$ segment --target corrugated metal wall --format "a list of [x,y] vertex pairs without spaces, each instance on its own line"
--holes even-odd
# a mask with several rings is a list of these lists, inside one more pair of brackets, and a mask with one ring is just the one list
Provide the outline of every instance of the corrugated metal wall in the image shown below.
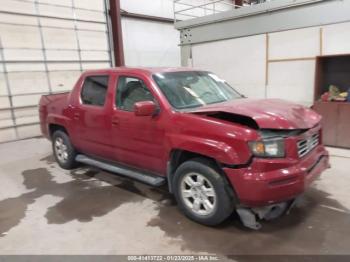
[[37,106],[39,98],[43,94],[66,91],[71,89],[81,72],[86,69],[111,67],[110,45],[105,4],[105,0],[1,0],[0,11],[0,142],[15,140],[40,135],[38,120],[38,110]]

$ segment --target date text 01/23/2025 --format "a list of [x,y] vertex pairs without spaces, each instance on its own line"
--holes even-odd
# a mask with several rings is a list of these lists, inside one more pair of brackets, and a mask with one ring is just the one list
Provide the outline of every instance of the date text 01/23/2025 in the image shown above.
[[177,255],[179,256],[173,255],[165,255],[167,256],[159,255],[140,255],[136,256],[128,256],[127,259],[129,261],[218,261],[220,257],[213,255],[196,255],[198,256],[190,255]]

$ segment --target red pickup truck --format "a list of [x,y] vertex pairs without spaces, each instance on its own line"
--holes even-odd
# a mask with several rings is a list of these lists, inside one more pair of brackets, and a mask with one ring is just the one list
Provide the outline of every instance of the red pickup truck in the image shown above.
[[279,216],[289,208],[295,200],[323,170],[329,167],[329,156],[322,143],[320,116],[309,108],[278,99],[254,100],[244,97],[216,75],[210,72],[185,68],[114,68],[110,69],[84,72],[70,93],[47,95],[41,98],[39,108],[42,134],[52,141],[54,155],[59,165],[66,170],[76,167],[77,163],[84,163],[155,186],[159,186],[167,183],[169,191],[175,195],[179,208],[190,218],[205,225],[217,225],[227,218],[236,210],[245,226],[256,229],[260,227],[259,219],[271,219]]

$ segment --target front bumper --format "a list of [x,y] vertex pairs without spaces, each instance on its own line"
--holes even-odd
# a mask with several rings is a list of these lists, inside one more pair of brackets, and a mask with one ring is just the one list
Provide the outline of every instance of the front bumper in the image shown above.
[[319,145],[311,152],[306,156],[301,159],[294,159],[290,158],[282,159],[270,159],[254,158],[250,167],[238,169],[224,168],[226,174],[235,191],[241,206],[254,207],[265,206],[290,200],[303,193],[308,186],[325,170],[330,167],[329,162],[329,155],[323,145]]

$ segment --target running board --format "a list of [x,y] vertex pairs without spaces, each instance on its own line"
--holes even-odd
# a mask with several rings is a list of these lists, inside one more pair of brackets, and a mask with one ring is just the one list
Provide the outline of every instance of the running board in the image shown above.
[[124,167],[113,164],[108,163],[94,159],[84,155],[80,154],[76,156],[76,161],[82,163],[100,168],[101,169],[105,170],[122,175],[126,177],[131,178],[152,186],[160,186],[164,184],[165,184],[166,180],[165,178],[159,176],[151,175],[146,173],[142,173],[138,171]]

